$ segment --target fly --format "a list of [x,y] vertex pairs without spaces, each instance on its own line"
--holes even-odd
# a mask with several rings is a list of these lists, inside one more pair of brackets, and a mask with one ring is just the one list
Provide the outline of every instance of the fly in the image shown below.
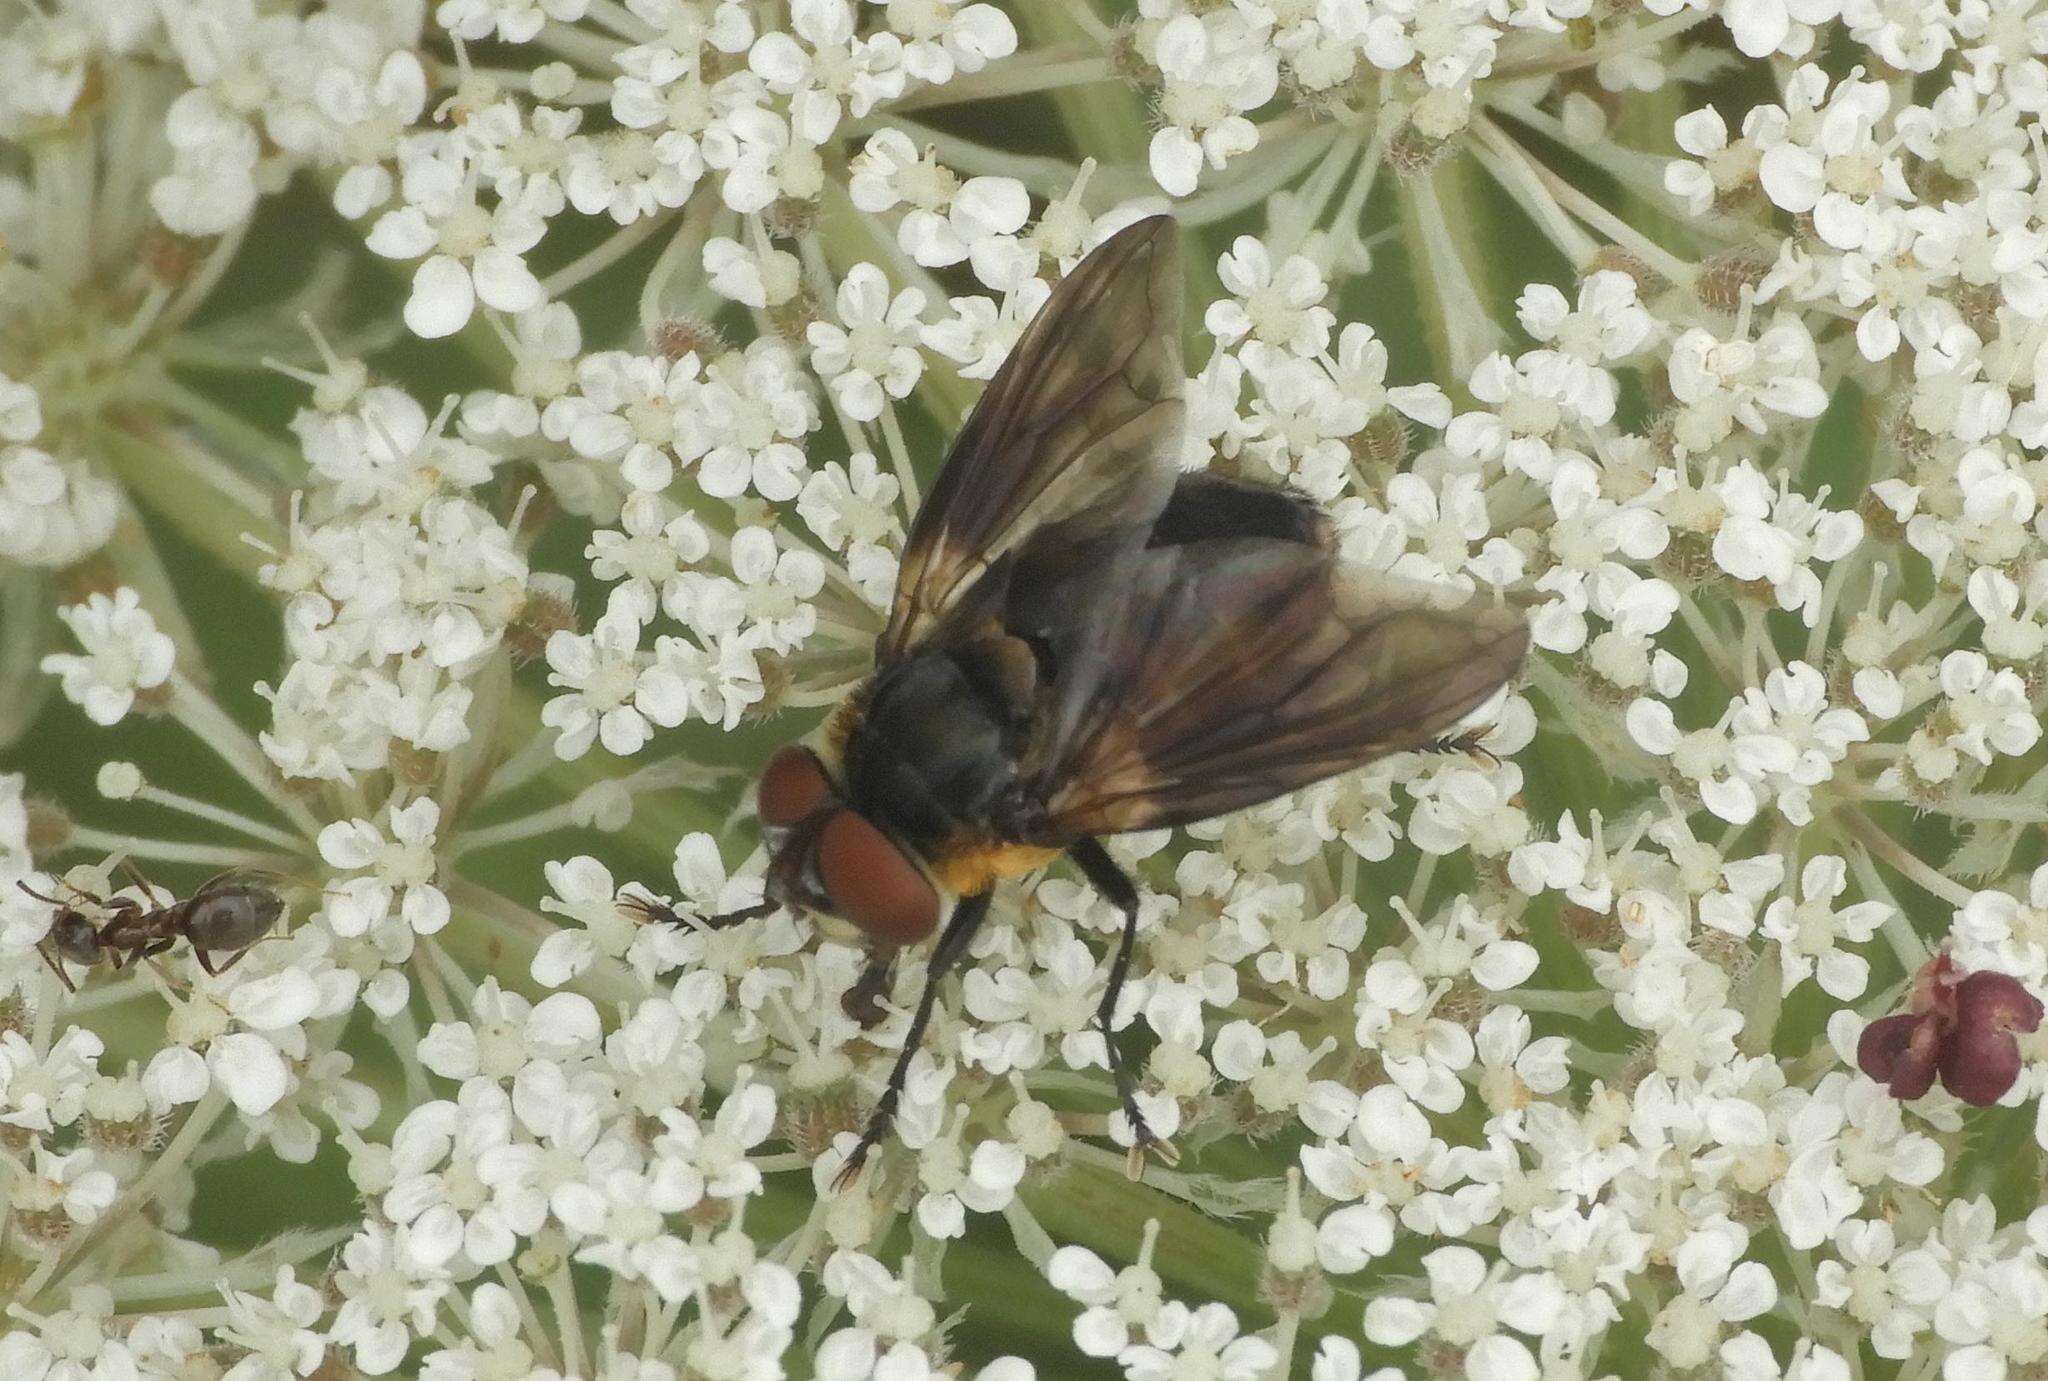
[[1254,805],[1400,750],[1472,747],[1450,731],[1516,674],[1530,641],[1523,618],[1500,600],[1388,577],[1341,561],[1328,519],[1306,499],[1279,488],[1177,469],[1184,413],[1176,224],[1157,215],[1114,233],[1056,286],[968,417],[910,531],[873,674],[807,739],[776,751],[758,779],[758,815],[770,857],[762,905],[692,923],[721,928],[785,906],[844,919],[865,938],[869,967],[845,997],[848,1013],[872,1023],[899,951],[932,941],[922,993],[891,1075],[837,1182],[849,1183],[890,1127],[944,976],[964,960],[998,882],[1065,857],[1124,917],[1096,1020],[1133,1140],[1134,1171],[1147,1151],[1171,1157],[1135,1103],[1135,1080],[1109,1027],[1132,962],[1140,895],[1100,842],[1105,836],[1196,822]]

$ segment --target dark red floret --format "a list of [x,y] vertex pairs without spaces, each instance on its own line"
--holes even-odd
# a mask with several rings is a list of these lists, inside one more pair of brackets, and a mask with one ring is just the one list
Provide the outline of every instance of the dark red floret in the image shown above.
[[2014,979],[2005,974],[1987,971],[1972,974],[1956,988],[1957,1017],[1941,1046],[1940,1072],[1943,1084],[1955,1096],[1978,1107],[1995,1103],[2017,1080],[2022,1064],[2016,1033],[2030,1033],[2038,1028],[2043,1016],[2043,1004]]
[[1902,1101],[1926,1094],[1938,1073],[1945,1088],[1957,1098],[1980,1107],[1997,1102],[2015,1083],[2023,1066],[2016,1034],[2036,1031],[2044,1016],[2043,1004],[2010,975],[1989,971],[1965,974],[1945,952],[1932,959],[1915,975],[1908,1011],[1872,1021],[1858,1041],[1857,1066]]
[[1858,1044],[1857,1063],[1865,1074],[1888,1087],[1890,1094],[1902,1100],[1911,1100],[1927,1093],[1935,1077],[1941,1052],[1941,1022],[1934,1016],[1905,1013],[1878,1019],[1866,1027]]

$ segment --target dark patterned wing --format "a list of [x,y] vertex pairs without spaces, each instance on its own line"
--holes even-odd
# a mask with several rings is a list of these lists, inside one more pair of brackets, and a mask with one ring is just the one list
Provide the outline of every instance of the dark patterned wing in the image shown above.
[[886,664],[927,641],[983,575],[1034,533],[1057,522],[1070,543],[1127,531],[1139,542],[1171,490],[1182,423],[1184,377],[1179,349],[1180,285],[1175,224],[1157,215],[1127,227],[1103,242],[1057,284],[971,412],[911,528],[903,557],[890,622],[877,644],[877,661]]
[[1253,805],[1396,751],[1424,746],[1483,703],[1517,672],[1530,640],[1521,614],[1494,599],[1385,576],[1343,563],[1318,545],[1243,537],[1162,547],[1125,557],[1115,600],[1094,603],[1056,644],[1061,653],[1052,702],[1023,765],[1030,792],[1043,809],[1040,843],[1065,844],[1081,837],[1187,823]]

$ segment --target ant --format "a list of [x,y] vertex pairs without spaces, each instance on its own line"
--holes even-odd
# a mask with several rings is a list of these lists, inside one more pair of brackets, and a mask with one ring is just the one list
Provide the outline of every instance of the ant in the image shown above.
[[[62,885],[76,897],[107,914],[98,924],[76,906],[17,883],[26,894],[59,908],[50,930],[37,949],[70,992],[78,989],[63,965],[65,960],[89,968],[108,957],[117,972],[132,963],[164,953],[182,936],[191,943],[196,960],[208,975],[216,977],[233,967],[277,922],[285,907],[278,894],[237,869],[208,878],[188,899],[157,906],[125,895],[104,898],[65,881]],[[155,896],[157,889],[124,863],[125,868],[147,898]],[[216,967],[210,955],[228,952],[230,956]]]

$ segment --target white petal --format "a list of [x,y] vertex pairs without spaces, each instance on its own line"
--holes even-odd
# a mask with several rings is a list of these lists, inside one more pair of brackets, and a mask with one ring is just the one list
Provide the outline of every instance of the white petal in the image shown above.
[[1177,127],[1168,127],[1157,132],[1151,141],[1149,153],[1150,170],[1157,184],[1172,196],[1184,196],[1194,192],[1202,163],[1202,154],[1199,144],[1184,130]]
[[1383,1346],[1402,1346],[1419,1337],[1433,1322],[1436,1312],[1433,1306],[1410,1299],[1384,1296],[1369,1302],[1364,1317],[1364,1333],[1368,1339]]
[[313,979],[301,970],[293,969],[241,984],[230,995],[228,1005],[230,1012],[246,1025],[259,1030],[276,1030],[297,1025],[314,1015],[320,1004],[320,991]]
[[1787,144],[1768,149],[1760,160],[1759,177],[1771,201],[1786,210],[1800,212],[1813,210],[1825,188],[1824,170],[1820,157],[1802,146]]
[[160,1050],[151,1060],[143,1076],[143,1090],[154,1108],[163,1110],[176,1105],[196,1102],[206,1093],[211,1081],[205,1061],[192,1049],[181,1045]]
[[411,294],[402,313],[408,328],[423,338],[439,338],[453,334],[466,324],[474,308],[475,296],[470,273],[459,261],[448,255],[437,255],[423,262],[415,273]]
[[270,1110],[285,1096],[290,1084],[289,1072],[279,1052],[269,1041],[254,1033],[233,1033],[217,1039],[209,1051],[208,1064],[240,1111],[247,1116],[258,1116]]
[[395,259],[412,259],[428,253],[436,244],[437,236],[419,208],[407,205],[380,216],[371,229],[364,243],[376,254]]
[[1747,57],[1758,58],[1771,54],[1784,42],[1790,31],[1790,18],[1783,0],[1730,0],[1723,8],[1723,16],[1739,48]]
[[539,306],[545,296],[541,285],[518,255],[498,246],[487,246],[476,255],[473,269],[476,294],[487,304],[502,311],[518,313]]

